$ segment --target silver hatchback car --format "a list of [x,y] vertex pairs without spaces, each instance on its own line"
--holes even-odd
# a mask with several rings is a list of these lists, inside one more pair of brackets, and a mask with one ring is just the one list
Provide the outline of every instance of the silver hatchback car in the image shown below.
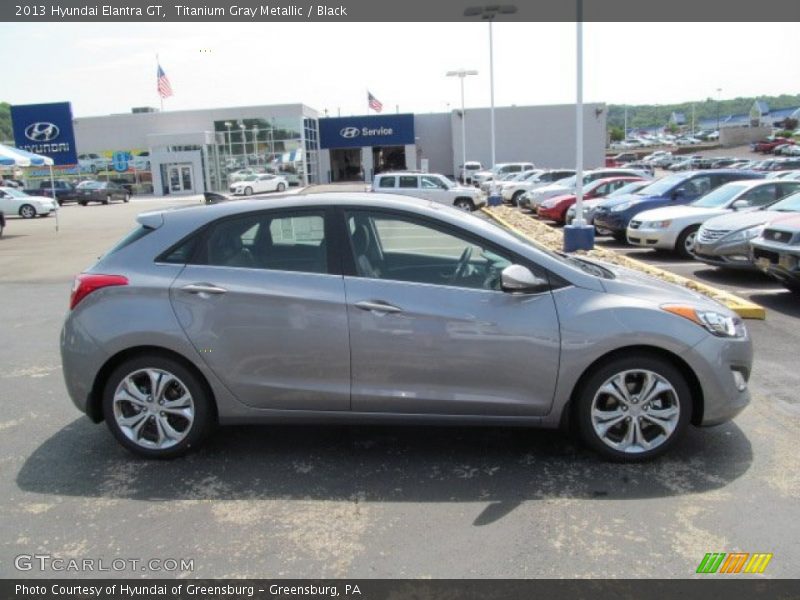
[[753,345],[737,315],[708,298],[628,270],[546,251],[482,218],[430,202],[377,194],[323,194],[257,201],[235,202],[140,214],[139,226],[76,280],[61,340],[64,376],[72,401],[95,422],[104,420],[121,445],[145,457],[175,457],[199,445],[217,424],[266,423],[409,423],[573,427],[586,444],[609,459],[635,461],[659,456],[674,444],[688,425],[714,425],[732,418],[747,405]]

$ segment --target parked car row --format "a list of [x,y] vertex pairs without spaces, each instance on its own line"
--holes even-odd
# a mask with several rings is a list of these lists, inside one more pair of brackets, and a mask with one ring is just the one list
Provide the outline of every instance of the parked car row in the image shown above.
[[[619,241],[644,248],[673,252],[684,258],[699,260],[713,266],[737,269],[759,269],[778,279],[789,289],[800,291],[800,178],[768,177],[763,173],[748,170],[714,169],[671,174],[654,181],[640,176],[615,174],[608,177],[608,169],[598,169],[588,173],[584,179],[584,220],[594,226],[599,235],[610,235]],[[542,199],[529,205],[538,218],[563,223],[571,223],[576,217],[574,190],[558,195],[543,188],[537,192]],[[570,182],[559,182],[555,186],[564,189],[566,183],[574,183],[574,176]]]

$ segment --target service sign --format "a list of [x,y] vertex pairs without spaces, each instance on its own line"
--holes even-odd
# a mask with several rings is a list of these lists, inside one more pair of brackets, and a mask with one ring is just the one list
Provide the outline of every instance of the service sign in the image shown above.
[[413,114],[395,114],[391,115],[376,115],[351,117],[319,118],[320,142],[320,149],[377,146],[399,146],[415,143]]
[[16,147],[31,152],[52,158],[56,165],[73,165],[77,163],[77,156],[73,126],[71,106],[68,102],[11,106],[10,110]]

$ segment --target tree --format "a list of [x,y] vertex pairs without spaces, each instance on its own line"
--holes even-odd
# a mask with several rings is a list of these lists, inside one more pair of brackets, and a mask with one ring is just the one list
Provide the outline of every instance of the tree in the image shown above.
[[609,134],[612,142],[621,141],[624,139],[624,132],[622,127],[616,126],[611,126],[609,129]]

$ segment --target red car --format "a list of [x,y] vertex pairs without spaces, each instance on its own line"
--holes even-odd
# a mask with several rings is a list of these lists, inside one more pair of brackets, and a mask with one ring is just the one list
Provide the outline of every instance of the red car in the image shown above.
[[[566,220],[566,214],[569,208],[576,203],[576,194],[567,194],[546,199],[538,208],[537,213],[539,218],[555,221],[560,224],[564,224]],[[631,182],[644,180],[640,177],[630,176],[621,176],[595,180],[584,187],[583,196],[584,200],[604,197]]]
[[794,144],[794,141],[789,139],[783,138],[776,138],[773,140],[763,140],[756,143],[753,147],[754,152],[766,153],[770,153],[777,146],[784,144]]

